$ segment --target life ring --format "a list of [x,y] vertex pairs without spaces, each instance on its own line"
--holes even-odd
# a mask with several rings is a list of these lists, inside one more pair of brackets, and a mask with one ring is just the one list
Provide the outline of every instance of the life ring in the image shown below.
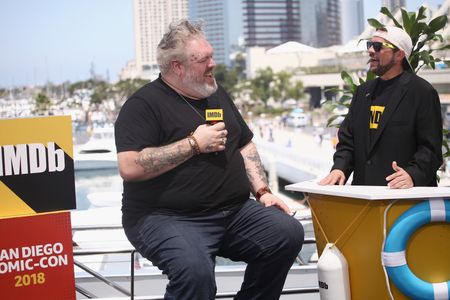
[[450,223],[450,200],[435,199],[424,201],[410,208],[401,215],[394,223],[387,237],[382,256],[382,260],[389,277],[401,292],[412,299],[429,299],[440,300],[449,299],[450,281],[437,283],[433,283],[427,282],[417,277],[409,268],[406,261],[405,251],[408,241],[413,233],[419,228],[427,223],[440,222],[445,222]]

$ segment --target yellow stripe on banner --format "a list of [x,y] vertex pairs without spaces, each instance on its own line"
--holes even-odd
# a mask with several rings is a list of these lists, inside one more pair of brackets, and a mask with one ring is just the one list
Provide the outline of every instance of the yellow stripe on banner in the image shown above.
[[0,145],[11,145],[35,143],[41,143],[45,145],[49,142],[54,142],[60,146],[67,155],[73,158],[72,126],[71,117],[69,116],[53,116],[49,117],[39,117],[15,119],[0,119]]
[[0,180],[0,195],[7,195],[3,197],[5,198],[0,199],[0,218],[6,217],[10,217],[20,215],[33,215],[38,214],[24,202],[14,193],[5,185]]

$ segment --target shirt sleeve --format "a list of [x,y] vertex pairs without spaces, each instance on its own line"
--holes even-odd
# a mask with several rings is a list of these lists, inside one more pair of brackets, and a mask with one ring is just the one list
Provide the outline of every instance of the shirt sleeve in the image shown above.
[[160,130],[157,115],[153,109],[148,104],[145,100],[138,97],[131,97],[125,102],[120,111],[115,124],[115,137],[117,152],[132,151],[139,151],[147,147],[158,145],[158,139]]

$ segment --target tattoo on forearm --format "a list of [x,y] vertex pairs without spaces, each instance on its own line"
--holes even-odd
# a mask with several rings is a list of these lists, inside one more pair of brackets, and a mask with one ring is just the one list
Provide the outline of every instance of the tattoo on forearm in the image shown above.
[[250,181],[250,182],[261,181],[265,184],[267,185],[268,183],[267,179],[266,174],[262,165],[260,157],[255,147],[254,149],[250,149],[250,151],[246,154],[246,158],[249,162],[253,162],[250,164],[246,164],[246,169],[247,175]]
[[192,149],[187,141],[182,140],[165,146],[154,148],[147,148],[141,151],[140,155],[135,161],[135,163],[143,167],[146,173],[153,172],[157,172],[162,170],[166,168],[171,168],[176,166],[180,164],[188,159],[192,156]]

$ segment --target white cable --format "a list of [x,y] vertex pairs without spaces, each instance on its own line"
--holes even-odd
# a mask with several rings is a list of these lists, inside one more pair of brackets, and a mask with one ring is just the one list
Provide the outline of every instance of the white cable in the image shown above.
[[383,240],[381,250],[382,248],[381,255],[381,261],[385,277],[387,289],[391,300],[394,300],[391,289],[390,288],[389,278],[387,273],[386,268],[383,261],[383,252],[386,240],[387,222],[387,214],[392,205],[399,201],[400,200],[394,200],[386,207],[384,212],[383,227]]

